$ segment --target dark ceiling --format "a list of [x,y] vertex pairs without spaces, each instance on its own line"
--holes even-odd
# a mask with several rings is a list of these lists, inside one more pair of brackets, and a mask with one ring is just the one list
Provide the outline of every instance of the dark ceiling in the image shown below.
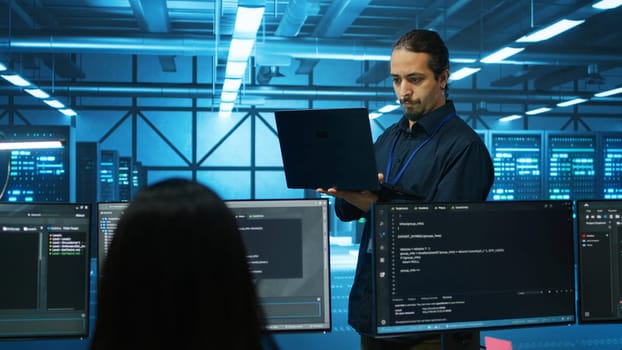
[[[98,52],[125,55],[157,55],[162,71],[175,72],[177,56],[215,56],[219,58],[214,84],[222,84],[224,66],[237,6],[265,6],[264,18],[259,30],[253,60],[263,63],[251,65],[256,84],[267,85],[272,91],[281,90],[283,96],[295,92],[297,97],[304,96],[304,87],[289,85],[287,79],[271,80],[278,72],[266,57],[286,57],[295,62],[295,74],[312,76],[319,61],[328,59],[359,60],[362,55],[369,56],[365,71],[346,85],[341,82],[342,90],[350,89],[353,96],[388,79],[388,61],[382,57],[399,34],[416,27],[437,30],[446,41],[453,59],[479,59],[513,42],[518,38],[561,19],[586,19],[584,23],[565,33],[541,43],[528,44],[524,51],[511,58],[512,64],[481,64],[482,70],[473,77],[452,83],[456,98],[479,105],[483,103],[519,103],[526,90],[544,100],[557,101],[561,95],[586,96],[622,84],[622,7],[604,11],[591,8],[596,1],[564,0],[455,0],[284,0],[262,1],[256,0],[186,1],[164,0],[0,0],[0,60],[15,70],[35,71],[43,67],[52,70],[57,84],[70,83],[77,85],[89,79],[89,72],[82,69],[75,58],[82,53]],[[593,103],[612,106],[619,112],[622,99],[617,95]],[[106,93],[122,96],[134,96],[131,85],[117,91],[112,89]],[[466,64],[453,61],[451,69],[455,71]],[[267,89],[257,89],[254,93],[270,96]],[[307,98],[317,97],[317,88],[313,88]],[[339,95],[339,88],[325,93]],[[96,89],[92,89],[82,94],[96,94]],[[508,92],[495,99],[499,91]],[[479,93],[471,93],[475,86]]]

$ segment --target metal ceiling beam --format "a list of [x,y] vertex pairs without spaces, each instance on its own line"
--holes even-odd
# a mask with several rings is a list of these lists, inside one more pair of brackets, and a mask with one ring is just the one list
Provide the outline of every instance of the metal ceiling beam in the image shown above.
[[[354,2],[350,0],[341,0],[337,1],[333,1],[322,18],[313,31],[313,37],[320,37],[324,38],[329,37],[333,38],[342,35],[345,31],[358,17],[371,0],[359,0]],[[301,59],[295,74],[311,74],[315,66],[319,63],[319,59]]]
[[[375,84],[387,78],[390,74],[390,66],[383,62],[376,62],[368,70],[359,76],[356,80],[357,83],[371,84]],[[453,15],[469,4],[473,0],[458,0],[446,10],[444,16],[439,16],[425,26],[425,28],[434,29],[442,24],[449,17]],[[396,38],[415,27],[419,27],[417,22],[415,25],[409,23],[408,25],[401,28],[398,33],[394,33]]]
[[[165,0],[129,0],[130,4],[140,28],[145,32],[158,33],[166,33],[170,32],[170,22],[167,5]],[[159,58],[162,70],[165,72],[176,72],[176,67],[174,57],[173,55],[161,55]]]
[[288,3],[287,11],[283,15],[281,20],[274,34],[275,36],[292,37],[297,36],[309,16],[317,15],[319,13],[320,7],[318,0],[293,0]]
[[[93,82],[89,83],[69,82],[59,82],[54,84],[55,94],[61,96],[65,95],[75,97],[156,97],[179,98],[207,98],[216,97],[212,84],[177,84],[143,83],[139,84],[125,83]],[[391,101],[395,99],[393,88],[378,88],[342,86],[246,86],[243,94],[248,95],[278,99],[348,100]],[[592,95],[594,91],[575,91],[561,92],[557,91],[554,95],[548,91],[517,91],[494,89],[457,89],[451,88],[449,98],[456,102],[486,101],[490,103],[524,104],[529,103],[541,103],[552,104],[567,99],[576,97],[577,94]],[[591,103],[598,104],[619,106],[622,101],[622,97],[610,96],[610,97],[594,99]],[[21,90],[4,85],[0,90],[2,94],[11,95],[22,94]],[[44,89],[51,89],[51,83],[42,82],[39,86]]]
[[[34,16],[29,15],[16,1],[7,1],[12,13],[16,14],[18,19],[23,20],[23,25],[30,30],[40,29],[53,30],[58,30],[59,26],[57,20],[53,17],[46,13],[45,8],[38,0],[33,1],[37,9]],[[35,55],[38,58],[55,74],[63,78],[71,79],[78,78],[83,78],[85,75],[68,54],[55,54],[47,52],[42,52]],[[35,64],[29,69],[38,69],[39,65]]]
[[342,0],[340,1],[333,1],[320,21],[313,32],[314,36],[321,37],[339,37],[349,28],[360,15],[363,10],[368,6],[371,0],[358,0],[354,1],[350,0]]

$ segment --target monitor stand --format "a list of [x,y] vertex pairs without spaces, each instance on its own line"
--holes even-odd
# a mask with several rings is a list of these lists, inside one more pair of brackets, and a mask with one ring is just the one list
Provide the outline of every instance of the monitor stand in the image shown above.
[[473,331],[455,332],[447,333],[443,333],[441,337],[442,347],[441,345],[442,350],[480,350],[480,333],[478,329]]

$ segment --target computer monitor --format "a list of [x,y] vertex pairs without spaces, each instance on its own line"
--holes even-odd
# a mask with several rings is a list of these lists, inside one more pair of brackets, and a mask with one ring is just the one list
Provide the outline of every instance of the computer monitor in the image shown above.
[[579,278],[578,289],[579,310],[578,323],[595,323],[622,322],[622,200],[577,200],[576,205],[576,214],[578,241],[578,274]]
[[97,202],[97,228],[98,232],[97,236],[98,246],[98,256],[97,260],[98,266],[98,272],[101,273],[104,261],[108,252],[108,248],[111,242],[117,227],[119,221],[125,209],[130,204],[127,202]]
[[[310,332],[331,330],[329,245],[329,203],[327,198],[314,199],[233,200],[225,202],[235,214],[247,251],[251,271],[256,281],[256,285],[260,300],[267,318],[268,330],[276,332]],[[99,202],[98,207],[98,234],[100,271],[119,219],[129,202]]]
[[[70,194],[70,150],[69,146],[70,136],[70,127],[63,125],[8,125],[0,127],[0,133],[8,140],[30,141],[35,140],[63,140],[66,146],[58,148],[17,149],[5,152],[0,156],[0,160],[8,154],[10,169],[1,200],[5,202],[30,202],[34,203],[51,202],[58,202],[62,203],[69,202]],[[7,172],[7,167],[0,168],[0,173]]]
[[292,331],[296,332],[331,331],[329,244],[329,202],[327,198],[314,199],[287,199],[226,201],[236,215],[247,251],[251,271],[255,279],[258,294],[266,316],[268,329],[275,332]]
[[89,306],[90,264],[89,244],[91,217],[91,204],[49,203],[0,203],[0,338],[75,337],[88,337]]
[[374,332],[380,337],[422,332],[436,333],[457,331],[575,323],[575,281],[573,247],[573,212],[572,201],[493,201],[474,203],[380,203],[373,206],[372,220],[373,234],[372,245],[373,263]]

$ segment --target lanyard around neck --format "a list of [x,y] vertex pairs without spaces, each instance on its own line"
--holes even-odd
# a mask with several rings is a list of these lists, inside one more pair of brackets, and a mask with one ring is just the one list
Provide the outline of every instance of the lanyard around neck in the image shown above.
[[[395,177],[390,183],[391,186],[395,186],[411,162],[414,157],[420,150],[424,146],[428,143],[447,122],[456,115],[453,112],[444,118],[431,133],[428,138],[423,141],[417,148],[413,150]],[[385,173],[385,182],[389,183],[390,172],[392,167],[393,159],[394,152],[396,145],[401,133],[399,131],[395,137],[390,151]]]

